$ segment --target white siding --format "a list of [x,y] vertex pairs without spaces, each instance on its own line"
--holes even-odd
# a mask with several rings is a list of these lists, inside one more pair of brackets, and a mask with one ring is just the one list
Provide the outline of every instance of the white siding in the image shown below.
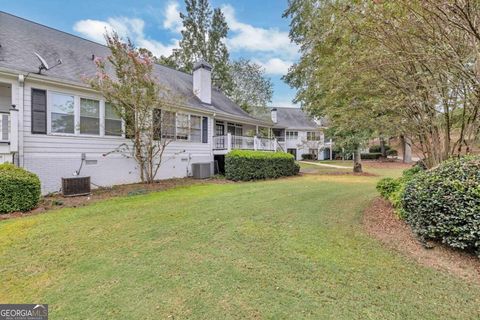
[[[131,183],[139,181],[139,176],[136,164],[134,160],[118,154],[110,154],[124,143],[131,145],[131,142],[127,139],[116,137],[104,137],[49,134],[45,135],[31,134],[31,89],[33,88],[70,94],[78,96],[96,99],[102,99],[99,95],[75,90],[38,84],[32,84],[27,81],[25,85],[24,99],[23,126],[23,165],[26,169],[38,174],[42,182],[42,189],[43,193],[59,191],[62,177],[70,177],[80,168],[82,152],[86,154],[86,160],[97,160],[97,165],[83,165],[80,175],[90,175],[93,183],[100,186],[110,186],[116,184]],[[211,144],[213,129],[213,121],[209,116],[208,143],[172,142],[165,151],[163,163],[158,175],[159,179],[188,176],[191,170],[191,164],[197,162],[213,161],[213,157]]]
[[298,139],[286,139],[286,149],[296,149],[297,159],[295,160],[302,160],[302,154],[309,154],[310,149],[317,149],[319,156],[323,149],[324,137],[323,131],[321,135],[320,141],[316,142],[312,141],[307,141],[307,132],[309,131],[304,131],[292,129],[288,129],[285,131],[294,131],[298,132]]

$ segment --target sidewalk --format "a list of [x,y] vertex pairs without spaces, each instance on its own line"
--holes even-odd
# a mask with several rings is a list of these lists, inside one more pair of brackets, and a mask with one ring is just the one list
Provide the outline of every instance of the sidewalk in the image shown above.
[[326,167],[342,169],[352,169],[352,167],[341,166],[337,165],[325,164],[316,162],[302,161],[298,161],[298,162],[306,164],[310,164],[319,166]]

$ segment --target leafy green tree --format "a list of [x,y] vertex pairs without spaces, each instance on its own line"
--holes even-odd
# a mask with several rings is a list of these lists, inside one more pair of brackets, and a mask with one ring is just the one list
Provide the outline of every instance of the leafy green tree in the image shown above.
[[111,54],[105,58],[95,58],[97,71],[95,76],[86,80],[93,88],[101,93],[110,104],[113,109],[121,118],[125,124],[124,134],[132,140],[131,144],[121,144],[111,153],[118,153],[134,159],[138,166],[142,182],[153,183],[162,163],[163,154],[173,137],[161,133],[172,131],[172,122],[167,115],[175,111],[172,107],[174,100],[177,104],[181,97],[174,96],[168,88],[160,85],[158,79],[153,75],[154,57],[147,49],[137,49],[131,41],[123,42],[116,33],[104,35]]
[[267,106],[271,101],[273,93],[273,85],[270,78],[266,77],[264,68],[261,66],[249,60],[242,58],[231,63],[230,68],[230,73],[233,80],[233,89],[229,95],[229,97],[245,111],[255,116],[265,116],[267,113]]
[[362,1],[346,0],[290,0],[285,16],[291,18],[291,39],[301,47],[301,59],[290,70],[285,79],[291,86],[297,88],[296,100],[314,115],[324,115],[331,119],[332,126],[345,130],[371,132],[375,136],[405,136],[422,152],[428,166],[433,167],[452,156],[469,153],[480,135],[480,57],[478,53],[480,28],[477,23],[480,19],[480,2],[472,0],[459,1],[439,0]]
[[171,57],[160,59],[165,63],[185,72],[192,72],[195,62],[201,59],[205,60],[213,66],[212,77],[213,85],[228,94],[232,89],[232,80],[229,71],[229,53],[225,43],[229,30],[223,13],[220,8],[216,8],[212,11],[208,0],[185,0],[185,13],[179,13],[183,23],[182,36],[179,45],[179,49],[175,49]]

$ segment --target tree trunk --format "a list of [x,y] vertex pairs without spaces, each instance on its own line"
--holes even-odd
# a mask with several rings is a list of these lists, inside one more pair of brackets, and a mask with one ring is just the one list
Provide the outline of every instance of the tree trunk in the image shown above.
[[383,158],[387,158],[386,148],[385,139],[382,137],[380,137],[380,145],[381,153]]
[[411,163],[412,161],[412,156],[411,143],[410,139],[404,136],[401,136],[402,147],[403,151],[403,163]]
[[358,146],[355,151],[353,155],[353,159],[354,163],[353,170],[354,173],[361,173],[363,172],[362,168],[361,157],[361,148],[362,147]]

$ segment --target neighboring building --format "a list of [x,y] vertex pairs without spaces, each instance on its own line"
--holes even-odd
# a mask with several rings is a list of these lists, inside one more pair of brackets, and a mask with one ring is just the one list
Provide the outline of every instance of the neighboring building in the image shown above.
[[271,108],[271,119],[275,124],[273,130],[274,135],[280,146],[283,150],[294,155],[297,160],[302,160],[302,155],[309,154],[319,160],[331,159],[332,155],[331,148],[331,140],[325,141],[324,131],[325,127],[325,120],[314,120],[299,108]]
[[[114,152],[119,146],[132,144],[122,133],[124,125],[101,95],[83,82],[82,77],[92,77],[96,71],[94,57],[106,57],[109,53],[108,47],[0,11],[0,162],[9,161],[37,174],[41,180],[43,193],[59,191],[62,177],[70,177],[78,173],[83,176],[91,176],[92,183],[98,186],[132,183],[139,181],[138,169],[134,160]],[[272,138],[255,137],[261,128],[271,128],[273,124],[250,116],[218,90],[211,87],[211,67],[206,63],[196,63],[193,75],[184,73],[159,65],[155,65],[154,72],[160,82],[169,87],[174,93],[182,96],[184,100],[173,118],[176,124],[173,142],[166,148],[158,179],[190,176],[192,163],[213,161],[214,157],[221,162],[225,153],[234,148],[277,151],[277,142]],[[52,66],[61,58],[62,63],[50,70],[39,72],[40,62],[35,53],[44,58]]]

